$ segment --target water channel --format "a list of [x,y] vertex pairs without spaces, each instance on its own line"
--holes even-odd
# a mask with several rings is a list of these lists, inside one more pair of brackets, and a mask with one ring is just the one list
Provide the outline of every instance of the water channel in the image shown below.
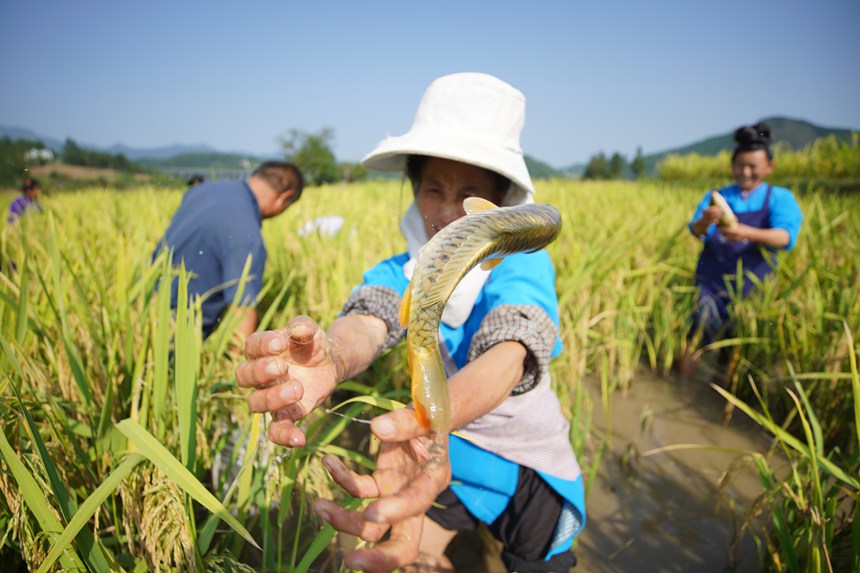
[[[579,562],[573,572],[694,572],[759,571],[756,543],[748,533],[736,540],[738,514],[747,509],[762,491],[753,468],[747,464],[737,471],[728,485],[721,490],[720,478],[738,458],[738,454],[702,449],[680,450],[647,455],[641,455],[655,449],[678,444],[698,444],[766,453],[769,445],[768,436],[739,410],[726,420],[725,411],[726,402],[705,380],[686,381],[656,376],[644,370],[640,372],[625,394],[616,391],[611,397],[609,416],[603,412],[599,381],[590,377],[583,380],[593,403],[593,434],[598,441],[605,436],[607,446],[587,501],[588,522],[579,538],[576,553]],[[480,543],[460,539],[458,571],[496,573],[506,571],[500,561],[493,556],[478,558]]]

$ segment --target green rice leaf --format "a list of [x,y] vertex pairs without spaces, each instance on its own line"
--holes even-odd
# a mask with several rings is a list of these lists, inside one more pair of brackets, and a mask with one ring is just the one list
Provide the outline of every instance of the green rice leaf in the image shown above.
[[134,446],[155,465],[169,477],[182,489],[195,500],[221,519],[253,546],[260,549],[256,542],[250,534],[189,470],[147,431],[135,421],[131,419],[125,419],[117,424],[116,428],[125,435]]
[[[35,444],[40,458],[48,476],[54,496],[58,503],[65,522],[69,522],[73,515],[78,510],[74,500],[70,498],[67,489],[61,480],[55,464],[49,454],[35,422],[22,400],[16,387],[10,380],[10,384],[20,408],[24,415],[31,441]],[[77,545],[84,559],[92,570],[101,571],[108,571],[109,567],[103,551],[89,530],[81,530],[77,535]],[[55,553],[58,557],[60,552]]]
[[346,405],[358,402],[368,404],[389,411],[397,410],[406,407],[404,403],[394,400],[378,396],[357,396],[344,401],[333,407],[329,410],[334,411]]
[[[161,286],[157,292],[153,333],[153,364],[154,376],[151,393],[151,400],[144,403],[152,403],[152,411],[157,430],[157,435],[163,437],[165,430],[162,420],[167,399],[168,373],[170,358],[171,320],[170,304],[171,292],[170,284],[173,278],[173,273],[170,264],[171,258],[169,253],[162,261],[161,274]],[[141,420],[146,421],[148,413],[145,406],[141,412]]]
[[29,258],[25,256],[21,271],[20,279],[19,296],[17,310],[17,320],[15,338],[19,346],[21,345],[27,332],[28,320],[28,306],[29,282],[29,274],[27,265]]
[[[855,423],[854,425],[857,435],[857,443],[860,444],[860,372],[858,372],[858,367],[857,356],[855,350],[854,340],[852,332],[847,322],[843,322],[848,342],[849,363],[851,370],[851,377],[853,393],[853,399]],[[860,507],[860,503],[857,503],[858,507]]]
[[329,445],[320,446],[315,450],[322,454],[330,454],[349,459],[370,470],[375,470],[376,466],[374,461],[360,453],[355,451],[349,450],[339,446],[328,444]]
[[[13,476],[28,508],[35,517],[42,531],[52,539],[61,533],[63,528],[51,509],[50,505],[42,489],[18,457],[8,440],[4,432],[0,428],[0,454],[5,461]],[[77,570],[84,571],[85,567],[78,556],[74,551],[64,551],[59,558],[64,570]]]
[[368,385],[362,384],[353,380],[348,380],[338,385],[338,390],[343,390],[350,391],[363,394],[371,394],[376,393],[377,389],[373,387]]
[[199,299],[188,305],[188,287],[189,277],[183,262],[180,267],[179,276],[179,292],[176,311],[175,354],[176,368],[174,382],[175,399],[179,428],[181,458],[186,467],[193,472],[195,467],[198,379],[200,355],[200,331],[197,324],[199,313]]
[[[307,573],[313,562],[331,542],[334,538],[337,532],[330,524],[326,524],[317,534],[314,538],[305,554],[292,573]],[[357,499],[353,499],[343,504],[347,510],[353,510],[359,507],[363,500]]]
[[[37,571],[37,573],[43,573],[49,569],[69,544],[73,538],[88,530],[83,529],[89,520],[103,503],[117,489],[128,474],[136,466],[146,458],[141,454],[130,454],[81,505],[61,535],[55,542],[51,550]],[[106,572],[110,570],[106,562],[102,568],[101,564],[96,570]]]

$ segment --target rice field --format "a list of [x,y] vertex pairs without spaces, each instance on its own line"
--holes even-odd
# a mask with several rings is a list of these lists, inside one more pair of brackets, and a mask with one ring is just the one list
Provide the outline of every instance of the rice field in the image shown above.
[[[342,417],[318,413],[307,420],[308,445],[290,452],[267,442],[262,417],[249,414],[232,374],[239,360],[228,323],[203,343],[196,333],[199,309],[171,314],[167,294],[154,287],[173,270],[149,256],[181,198],[181,189],[141,188],[133,191],[91,190],[45,197],[46,215],[27,218],[0,236],[0,563],[25,564],[33,571],[79,570],[102,571],[338,571],[345,542],[313,515],[309,502],[321,495],[341,497],[319,462],[325,452],[346,456],[358,467],[372,468],[375,448],[360,425]],[[762,455],[753,456],[763,488],[756,515],[739,517],[760,542],[762,570],[787,571],[857,570],[860,560],[860,378],[857,365],[860,325],[860,196],[805,187],[797,193],[806,220],[797,248],[781,257],[776,275],[762,286],[760,295],[737,303],[738,337],[722,343],[733,349],[739,367],[723,382],[727,413],[752,416],[773,438],[773,448],[789,460],[789,472],[777,473]],[[589,480],[597,479],[605,442],[590,429],[591,413],[634,384],[641,365],[668,377],[677,359],[695,297],[692,274],[701,245],[684,227],[704,189],[676,183],[539,181],[537,200],[554,204],[563,213],[563,234],[549,249],[556,266],[564,354],[553,363],[557,393],[572,423],[571,439]],[[269,256],[261,328],[282,326],[295,314],[307,314],[327,326],[367,266],[404,248],[397,224],[411,197],[406,186],[393,180],[307,189],[302,200],[280,217],[263,223]],[[365,374],[343,385],[329,404],[345,415],[367,419],[394,401],[408,401],[404,350],[398,346]],[[345,217],[345,227],[335,236],[297,236],[297,230],[314,217],[335,214]],[[578,381],[588,374],[602,379],[602,404],[590,402]],[[707,349],[704,360],[711,361],[719,348]]]

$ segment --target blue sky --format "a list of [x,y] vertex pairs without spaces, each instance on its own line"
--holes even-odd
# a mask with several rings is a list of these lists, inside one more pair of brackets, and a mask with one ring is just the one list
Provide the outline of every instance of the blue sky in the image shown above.
[[828,126],[860,129],[860,2],[853,0],[581,2],[543,1],[352,1],[142,2],[5,0],[0,3],[0,124],[31,129],[46,136],[105,147],[117,142],[136,147],[205,143],[219,150],[274,155],[279,148],[278,139],[292,128],[314,133],[327,126],[335,129],[333,147],[338,160],[358,160],[386,135],[407,132],[422,92],[435,77],[460,70],[492,73],[525,92],[528,113],[522,142],[525,152],[558,168],[584,161],[599,150],[632,156],[639,145],[647,154],[695,141],[771,115],[784,115]]

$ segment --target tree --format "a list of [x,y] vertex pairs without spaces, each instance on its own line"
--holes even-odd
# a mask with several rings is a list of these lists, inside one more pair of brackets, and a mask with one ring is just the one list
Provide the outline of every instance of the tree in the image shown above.
[[368,171],[364,166],[359,163],[353,163],[345,162],[340,164],[341,174],[341,181],[349,183],[364,180],[368,176]]
[[290,131],[288,136],[281,141],[286,159],[297,165],[302,172],[308,185],[317,185],[339,181],[341,177],[341,170],[337,163],[329,145],[334,136],[334,131],[330,128],[323,128],[319,133],[311,134],[294,129]]
[[23,178],[28,174],[28,166],[36,162],[27,159],[27,152],[33,149],[44,149],[44,145],[41,141],[27,140],[12,140],[8,137],[4,136],[0,141],[0,187],[19,187]]
[[588,163],[582,177],[584,179],[610,179],[610,168],[609,163],[604,153],[601,152],[591,158]]
[[621,179],[626,166],[626,159],[616,151],[612,156],[609,163],[609,174],[611,179]]
[[70,165],[75,165],[98,168],[107,168],[114,169],[125,172],[130,172],[142,170],[139,166],[133,163],[126,157],[122,154],[110,154],[82,148],[72,138],[67,138],[64,144],[61,156],[63,163]]
[[633,175],[634,179],[638,179],[645,175],[647,168],[647,163],[642,153],[641,145],[640,147],[637,147],[637,151],[635,156],[631,164],[631,168]]

